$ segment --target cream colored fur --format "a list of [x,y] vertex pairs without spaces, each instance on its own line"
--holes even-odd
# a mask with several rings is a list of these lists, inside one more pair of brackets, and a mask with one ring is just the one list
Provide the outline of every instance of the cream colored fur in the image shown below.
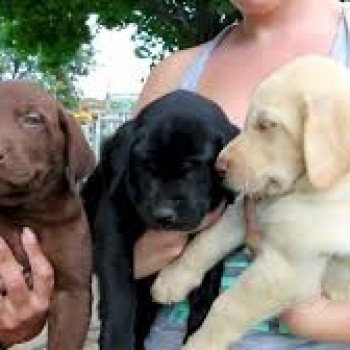
[[[222,151],[218,159],[228,163],[226,185],[258,198],[257,213],[262,232],[262,244],[255,260],[240,278],[238,282],[216,300],[200,330],[191,337],[183,349],[190,350],[223,350],[236,341],[254,324],[277,314],[292,304],[324,293],[334,299],[350,299],[350,78],[350,72],[327,58],[310,56],[298,59],[280,69],[267,78],[256,90],[251,100],[245,130]],[[244,227],[242,198],[233,205],[228,208],[221,221],[210,229],[198,235],[189,245],[180,258],[160,273],[152,289],[155,299],[165,304],[184,299],[191,289],[199,285],[206,271],[233,248],[243,241]]]

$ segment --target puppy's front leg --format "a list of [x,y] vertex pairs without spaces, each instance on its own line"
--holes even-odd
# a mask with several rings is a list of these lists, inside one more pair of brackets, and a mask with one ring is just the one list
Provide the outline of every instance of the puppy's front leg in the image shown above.
[[[212,308],[202,326],[188,341],[182,350],[227,350],[231,344],[235,342],[254,324],[277,314],[284,308],[288,306],[293,302],[300,300],[312,294],[315,290],[309,286],[297,287],[303,285],[310,273],[306,274],[303,280],[303,269],[296,268],[287,261],[285,257],[273,249],[265,248],[258,256],[254,262],[243,274],[234,286],[220,296],[214,303]],[[315,285],[320,274],[316,273],[315,280]],[[308,268],[306,263],[304,268]]]
[[206,272],[220,260],[223,256],[243,242],[244,231],[243,200],[238,200],[235,204],[227,208],[222,217],[212,227],[197,234],[195,238],[190,242],[181,256],[174,262],[160,272],[152,287],[152,295],[156,301],[167,304],[184,300],[191,290],[200,285]]
[[79,350],[83,349],[85,339],[89,324],[91,304],[91,293],[90,288],[79,286],[72,286],[72,288],[67,290],[59,290],[54,293],[52,303],[49,320],[49,329],[48,350]]
[[101,328],[99,340],[100,349],[107,350],[121,349],[122,350],[130,350],[134,349],[134,321],[136,306],[136,298],[132,267],[132,252],[128,251],[128,232],[126,228],[122,229],[124,224],[119,217],[115,215],[116,210],[110,199],[106,198],[101,205],[100,213],[103,213],[97,218],[96,225],[97,238],[96,241],[96,264],[99,280],[100,296],[99,311],[101,322]]
[[91,308],[91,267],[92,263],[90,235],[86,225],[81,223],[78,227],[65,228],[59,232],[50,233],[51,238],[50,242],[56,242],[48,247],[48,255],[52,260],[55,270],[55,290],[51,301],[48,325],[48,350],[79,350],[83,348],[89,324]]

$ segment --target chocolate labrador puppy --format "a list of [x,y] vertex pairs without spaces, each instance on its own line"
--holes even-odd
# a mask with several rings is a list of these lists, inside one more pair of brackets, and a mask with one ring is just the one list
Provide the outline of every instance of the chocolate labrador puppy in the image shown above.
[[[133,244],[148,229],[187,231],[195,229],[207,213],[219,206],[222,201],[228,198],[228,194],[221,184],[221,178],[214,168],[215,159],[222,148],[238,133],[238,129],[230,123],[221,109],[214,103],[205,98],[193,93],[184,91],[175,91],[153,102],[142,110],[136,118],[124,124],[104,146],[100,164],[82,191],[89,219],[93,227],[96,241],[96,266],[100,284],[100,314],[102,325],[100,340],[101,349],[119,349],[124,350],[143,349],[143,341],[149,330],[157,308],[150,295],[150,287],[155,276],[137,281],[133,280]],[[207,274],[203,287],[193,292],[190,298],[190,317],[187,332],[192,333],[201,323],[212,301],[218,294],[222,267],[220,263],[216,269]]]
[[30,227],[37,235],[43,250],[55,270],[55,285],[50,308],[48,321],[49,325],[48,350],[75,350],[82,349],[89,321],[91,294],[90,290],[91,268],[91,250],[90,235],[83,209],[74,189],[78,181],[89,175],[94,169],[94,157],[78,125],[62,108],[59,104],[34,83],[19,81],[0,82],[0,234],[10,246],[24,270],[30,273],[30,266],[21,244],[20,237],[23,227]]

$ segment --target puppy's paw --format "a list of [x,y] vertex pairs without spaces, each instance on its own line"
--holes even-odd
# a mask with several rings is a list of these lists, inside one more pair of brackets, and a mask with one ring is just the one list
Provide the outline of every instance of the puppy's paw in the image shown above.
[[212,343],[208,337],[202,336],[200,334],[196,334],[191,337],[190,337],[186,343],[182,348],[181,346],[181,350],[227,350],[216,346]]
[[188,340],[181,350],[228,350],[230,346],[238,342],[244,333],[244,329],[241,324],[235,317],[231,318],[231,312],[227,313],[228,310],[226,304],[230,301],[224,293],[214,303],[202,325]]
[[155,281],[152,286],[151,291],[153,297],[155,301],[165,304],[169,304],[181,301],[185,299],[191,290],[192,290],[200,285],[202,281],[202,276],[194,271],[191,270],[186,266],[178,262],[175,262],[163,269],[158,275]]
[[220,333],[214,334],[203,329],[202,328],[190,337],[186,343],[180,350],[229,350],[229,343],[226,342],[225,339],[220,336]]

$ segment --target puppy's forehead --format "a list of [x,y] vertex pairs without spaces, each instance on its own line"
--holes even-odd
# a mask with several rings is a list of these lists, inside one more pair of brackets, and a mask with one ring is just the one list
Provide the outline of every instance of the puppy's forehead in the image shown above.
[[206,143],[212,136],[208,125],[194,117],[188,116],[171,115],[166,117],[154,126],[154,130],[150,130],[149,136],[150,138],[150,142],[165,145],[173,146],[175,145],[180,146],[185,149],[187,148],[192,149],[197,148]]
[[54,102],[50,95],[44,91],[41,87],[36,84],[31,82],[19,81],[7,81],[0,83],[0,107],[6,105],[10,104],[14,104],[18,107],[28,105],[37,105],[51,107],[55,106]]
[[166,163],[170,166],[172,165],[181,164],[184,160],[189,158],[198,160],[201,159],[205,160],[213,158],[218,151],[215,147],[218,147],[212,137],[206,135],[205,127],[201,126],[192,119],[182,118],[173,118],[168,116],[154,124],[149,128],[144,128],[143,132],[139,132],[137,136],[132,151],[144,157],[152,157],[153,161],[157,163]]
[[269,120],[281,123],[283,124],[284,122],[283,117],[280,115],[284,113],[274,105],[270,103],[261,103],[257,102],[252,104],[248,110],[246,121],[246,125],[247,127],[255,125],[258,121],[265,120]]
[[299,90],[285,84],[281,85],[281,81],[273,79],[268,79],[257,88],[251,99],[248,109],[246,121],[246,128],[248,128],[256,123],[261,118],[269,119],[282,125],[295,136],[299,136],[301,131],[304,117],[304,103],[302,98],[302,94]]

